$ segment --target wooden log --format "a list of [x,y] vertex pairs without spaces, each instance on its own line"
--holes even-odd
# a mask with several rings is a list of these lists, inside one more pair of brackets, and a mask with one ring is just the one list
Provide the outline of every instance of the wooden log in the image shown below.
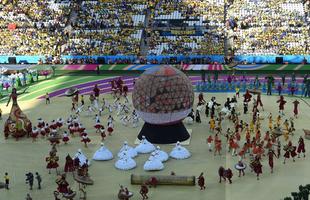
[[138,175],[132,174],[131,177],[131,184],[136,185],[140,185],[144,183],[149,181],[152,177],[154,177],[156,178],[158,182],[157,184],[160,185],[181,185],[194,186],[195,184],[195,176],[185,176],[167,175]]

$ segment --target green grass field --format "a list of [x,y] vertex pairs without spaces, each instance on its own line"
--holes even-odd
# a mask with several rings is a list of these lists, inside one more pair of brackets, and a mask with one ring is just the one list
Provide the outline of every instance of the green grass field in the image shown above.
[[44,95],[48,92],[48,93],[61,89],[70,87],[76,85],[94,81],[106,78],[109,76],[62,76],[54,79],[52,79],[39,83],[36,84],[28,88],[27,93],[26,93],[20,96],[19,99],[21,101],[34,99]]

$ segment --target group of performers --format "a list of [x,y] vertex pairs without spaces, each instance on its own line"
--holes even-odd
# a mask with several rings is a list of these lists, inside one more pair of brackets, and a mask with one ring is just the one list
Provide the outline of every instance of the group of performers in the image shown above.
[[[236,96],[227,99],[222,110],[214,107],[222,105],[216,102],[215,97],[212,97],[210,103],[205,102],[202,92],[198,97],[197,113],[201,111],[201,105],[206,104],[206,117],[210,119],[209,124],[211,133],[207,138],[208,149],[210,152],[214,152],[214,155],[221,154],[223,148],[221,136],[225,136],[226,140],[228,152],[231,152],[232,156],[238,156],[239,160],[235,167],[239,172],[239,176],[244,175],[244,170],[248,165],[243,161],[248,154],[251,162],[248,164],[259,180],[259,176],[262,172],[262,165],[261,161],[267,156],[271,173],[273,173],[274,165],[274,158],[278,159],[282,156],[281,152],[283,149],[284,165],[290,157],[294,162],[296,156],[302,154],[305,156],[305,145],[303,137],[299,138],[298,144],[294,145],[292,141],[295,129],[294,124],[294,118],[287,119],[282,122],[284,115],[284,110],[286,102],[283,96],[280,96],[279,100],[275,102],[279,104],[279,114],[274,120],[271,112],[268,118],[269,122],[268,126],[269,130],[266,131],[264,136],[261,134],[262,130],[261,126],[263,119],[260,113],[260,109],[264,110],[260,92],[247,90],[243,96],[243,103],[248,105],[249,102],[253,101],[252,117],[251,116],[249,124],[240,119],[240,113],[235,110],[237,102]],[[228,128],[225,134],[222,130],[222,121],[226,118],[234,124],[234,129]],[[293,102],[294,106],[294,117],[298,117],[298,99]],[[280,138],[282,137],[287,144],[282,147]],[[246,107],[244,114],[247,114],[247,105]],[[213,110],[211,115],[209,116],[210,109]],[[189,117],[192,117],[190,113]]]

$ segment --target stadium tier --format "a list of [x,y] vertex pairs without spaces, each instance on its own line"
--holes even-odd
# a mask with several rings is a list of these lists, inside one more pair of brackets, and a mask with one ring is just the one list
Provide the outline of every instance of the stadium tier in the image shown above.
[[5,0],[0,2],[0,63],[31,63],[68,64],[97,63],[102,64],[125,63],[154,64],[177,63],[197,63],[201,64],[234,62],[247,64],[284,63],[309,63],[310,6],[309,0],[280,0],[276,1],[248,0],[155,0],[148,1],[136,0],[71,0],[40,1],[32,0]]

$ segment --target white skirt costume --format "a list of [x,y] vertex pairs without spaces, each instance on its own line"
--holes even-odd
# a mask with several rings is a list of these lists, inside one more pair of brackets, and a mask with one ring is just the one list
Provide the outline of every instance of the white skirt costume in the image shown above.
[[118,156],[120,159],[123,156],[124,152],[130,157],[133,158],[137,156],[138,154],[136,150],[134,150],[136,149],[128,145],[127,141],[125,141],[122,147],[119,151]]
[[93,156],[93,160],[102,161],[110,160],[113,159],[113,155],[111,151],[105,147],[103,143],[101,143],[101,147],[95,152]]
[[145,163],[143,168],[144,168],[145,171],[156,171],[164,169],[164,165],[163,164],[160,160],[155,157],[154,158],[155,154],[154,151],[151,156],[149,158]]
[[156,149],[155,146],[148,141],[147,140],[144,135],[143,137],[142,135],[142,140],[141,140],[139,145],[135,147],[135,149],[138,153],[147,154],[145,153],[150,153],[152,152]]
[[136,167],[136,163],[135,160],[134,160],[124,152],[122,156],[119,160],[116,161],[115,166],[117,169],[122,170],[128,170],[132,169]]
[[191,154],[186,148],[181,146],[180,142],[177,142],[176,146],[173,149],[170,153],[170,157],[172,157],[172,158],[180,160],[189,158],[191,155]]

